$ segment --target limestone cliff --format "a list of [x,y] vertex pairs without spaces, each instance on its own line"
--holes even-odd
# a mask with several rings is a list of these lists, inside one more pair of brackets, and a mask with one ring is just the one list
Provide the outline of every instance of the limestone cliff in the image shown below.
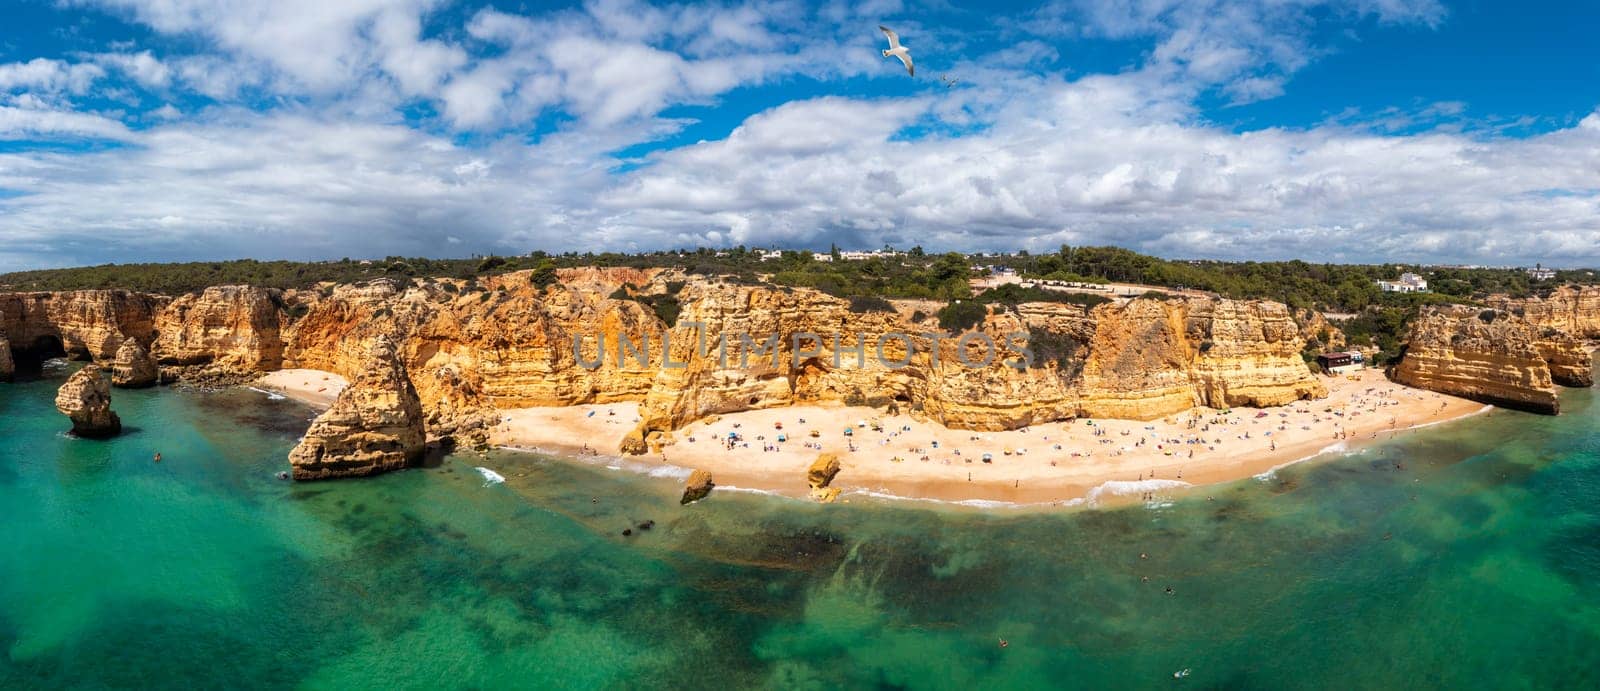
[[1391,376],[1402,384],[1459,396],[1506,407],[1551,414],[1559,412],[1559,405],[1549,365],[1541,353],[1535,329],[1519,317],[1504,311],[1452,305],[1424,307],[1410,326],[1402,359],[1391,371]]
[[9,340],[3,336],[0,336],[0,382],[8,382],[13,379],[15,368]]
[[[1205,299],[1145,300],[1100,305],[1092,310],[1062,303],[1036,303],[992,309],[975,333],[964,335],[930,333],[890,312],[853,313],[847,302],[811,291],[704,283],[687,287],[670,358],[682,368],[660,370],[641,408],[642,425],[625,441],[625,451],[642,453],[658,435],[710,414],[815,401],[898,406],[947,426],[971,429],[1007,429],[1076,416],[1152,419],[1198,406],[1272,405],[1326,394],[1299,354],[1304,342],[1300,328],[1281,304]],[[757,351],[770,333],[778,357]],[[1033,356],[1033,365],[1018,368],[1024,343]],[[906,333],[907,339],[884,339],[879,359],[880,335]],[[705,346],[688,326],[703,329]],[[815,344],[806,334],[818,334],[823,342]]]
[[1503,297],[1491,298],[1488,302],[1492,306],[1515,314],[1533,326],[1556,329],[1579,339],[1591,341],[1600,341],[1600,286],[1564,286],[1552,292],[1548,297],[1515,299]]
[[1571,387],[1588,387],[1593,385],[1593,348],[1568,333],[1555,328],[1530,325],[1535,331],[1536,347],[1550,369],[1552,380],[1559,385]]
[[368,361],[330,408],[313,421],[305,436],[288,457],[295,480],[311,480],[372,475],[404,468],[419,460],[424,452],[425,434],[421,402],[407,375],[405,364],[388,340],[380,340],[373,344]]
[[157,360],[164,365],[210,369],[226,372],[256,372],[276,370],[282,367],[285,344],[281,334],[286,317],[282,295],[279,291],[247,286],[217,286],[178,297],[160,311],[156,318],[156,330],[159,334],[152,349]]
[[119,290],[85,290],[56,292],[0,293],[0,333],[5,333],[15,350],[41,357],[55,356],[58,351],[78,359],[90,359],[102,363],[109,363],[122,343],[130,337],[147,344],[154,338],[155,314],[168,300],[164,297]]
[[58,410],[72,421],[72,432],[78,436],[88,438],[102,438],[114,436],[121,432],[121,423],[119,418],[111,409],[110,389],[101,371],[97,366],[89,365],[74,373],[58,391],[55,403]]
[[150,386],[158,382],[158,367],[155,360],[150,354],[136,339],[127,338],[117,352],[112,367],[112,385],[125,388],[136,388]]
[[[894,311],[852,311],[850,303],[812,290],[734,284],[654,269],[562,269],[557,286],[533,286],[528,271],[474,280],[386,280],[293,293],[228,285],[173,299],[106,292],[0,295],[0,320],[29,334],[57,333],[106,359],[105,338],[135,339],[183,377],[197,369],[247,374],[284,367],[317,367],[354,379],[367,367],[369,349],[380,340],[391,342],[418,394],[430,436],[481,443],[501,408],[639,400],[643,422],[627,444],[632,451],[648,450],[652,439],[708,414],[820,401],[895,407],[951,427],[994,430],[1080,416],[1154,418],[1198,406],[1266,405],[1319,396],[1324,391],[1298,354],[1316,328],[1297,323],[1281,304],[1199,298],[1113,302],[1090,310],[1064,302],[995,306],[971,334],[943,334],[930,319],[912,324],[909,303]],[[669,330],[653,306],[672,299],[681,309]],[[1031,366],[1017,367],[1025,346],[1034,358]]]

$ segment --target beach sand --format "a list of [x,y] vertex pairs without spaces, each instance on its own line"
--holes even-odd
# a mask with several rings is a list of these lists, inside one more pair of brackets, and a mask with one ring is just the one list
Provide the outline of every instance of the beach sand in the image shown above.
[[257,388],[278,393],[321,409],[325,409],[331,406],[338,395],[349,384],[342,376],[328,372],[310,369],[285,369],[265,374],[254,384]]
[[[719,485],[802,497],[807,494],[806,469],[822,451],[839,453],[843,469],[833,483],[846,491],[948,501],[995,501],[1019,504],[1102,503],[1250,477],[1328,452],[1350,448],[1412,428],[1486,411],[1484,404],[1393,384],[1375,369],[1327,379],[1329,398],[1266,409],[1240,408],[1227,412],[1202,408],[1150,422],[1103,419],[1062,421],[1003,433],[954,430],[903,415],[890,416],[871,408],[796,406],[727,414],[680,429],[662,453],[629,458],[630,465],[699,468],[711,471]],[[620,441],[638,422],[636,403],[507,410],[492,439],[496,445],[568,456],[614,459]],[[741,437],[729,447],[730,432]]]

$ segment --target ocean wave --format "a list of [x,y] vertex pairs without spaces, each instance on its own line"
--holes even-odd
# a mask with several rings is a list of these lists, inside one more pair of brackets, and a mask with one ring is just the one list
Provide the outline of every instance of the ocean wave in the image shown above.
[[1492,405],[1485,405],[1476,411],[1457,417],[1421,423],[1404,428],[1400,431],[1414,430],[1461,420],[1483,414],[1492,411],[1495,407]]
[[491,485],[504,483],[505,479],[502,475],[490,469],[483,467],[475,467],[475,470],[484,477],[486,487]]
[[1018,509],[1057,506],[1062,507],[1078,506],[1085,503],[1085,499],[1079,498],[1057,501],[1022,503],[980,499],[948,500],[923,497],[914,497],[895,494],[880,490],[855,488],[846,490],[841,494],[845,496],[857,496],[893,502],[912,502],[991,509]]
[[1265,482],[1274,478],[1277,471],[1286,467],[1325,455],[1334,454],[1347,454],[1351,452],[1347,440],[1342,440],[1326,446],[1313,453],[1274,466],[1252,477],[1257,480]]
[[1190,483],[1178,480],[1157,479],[1131,481],[1119,480],[1108,481],[1093,488],[1086,496],[1087,503],[1092,505],[1098,502],[1102,497],[1111,496],[1125,496],[1140,495],[1150,492],[1188,488],[1194,486]]
[[731,492],[753,494],[795,500],[799,498],[789,496],[773,490],[766,490],[754,488],[745,488],[732,485],[716,484],[714,487],[716,492]]
[[499,445],[497,449],[514,452],[552,456],[567,461],[575,461],[589,465],[598,465],[610,470],[630,472],[658,478],[685,480],[692,474],[693,469],[677,465],[631,461],[619,456],[599,455],[570,455],[534,447],[522,447],[510,445]]

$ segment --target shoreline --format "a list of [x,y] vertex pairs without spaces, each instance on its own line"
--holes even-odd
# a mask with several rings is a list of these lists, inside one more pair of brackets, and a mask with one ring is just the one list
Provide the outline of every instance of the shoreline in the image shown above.
[[[955,430],[904,415],[889,416],[876,409],[808,405],[788,406],[710,416],[677,430],[660,453],[626,457],[614,450],[638,422],[638,403],[631,402],[504,410],[489,443],[499,450],[536,454],[681,482],[694,469],[710,470],[719,489],[810,501],[805,471],[821,452],[838,453],[843,468],[832,485],[841,489],[839,501],[919,502],[961,507],[1023,509],[1115,505],[1162,500],[1206,486],[1252,478],[1269,479],[1278,469],[1326,456],[1353,453],[1382,438],[1489,412],[1493,406],[1395,384],[1374,369],[1325,379],[1329,397],[1271,408],[1195,409],[1156,420],[1073,419],[1002,432]],[[340,376],[315,370],[284,370],[264,375],[254,386],[324,410],[346,383]],[[740,438],[729,446],[730,432]]]
[[[877,410],[836,406],[789,406],[711,416],[676,431],[661,452],[623,458],[612,450],[639,420],[636,403],[616,403],[505,411],[490,440],[494,445],[671,476],[692,469],[710,470],[717,484],[809,501],[804,472],[821,452],[837,453],[844,467],[832,485],[841,488],[841,501],[867,497],[952,504],[1030,506],[1106,505],[1152,499],[1200,487],[1265,475],[1286,466],[1335,453],[1354,451],[1384,436],[1480,414],[1493,408],[1476,402],[1394,384],[1374,369],[1329,379],[1330,397],[1273,408],[1222,411],[1200,408],[1154,421],[1080,419],[1003,432],[953,430],[904,415],[888,416]],[[741,438],[730,447],[726,439],[730,431]]]

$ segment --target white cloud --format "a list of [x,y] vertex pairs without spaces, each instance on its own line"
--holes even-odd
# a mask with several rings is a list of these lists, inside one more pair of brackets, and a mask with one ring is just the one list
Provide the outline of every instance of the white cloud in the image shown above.
[[28,61],[0,64],[0,91],[27,90],[48,93],[69,92],[75,94],[83,94],[93,81],[105,75],[102,69],[92,64],[74,64],[52,59],[36,58]]
[[0,141],[45,136],[94,137],[110,139],[126,139],[129,135],[127,128],[119,121],[95,115],[70,111],[53,109],[22,98],[22,102],[35,107],[19,107],[0,105]]
[[[1444,16],[1432,0],[1100,1],[1053,5],[999,30],[1021,36],[1020,48],[946,62],[964,82],[956,89],[926,88],[880,57],[876,22],[893,21],[932,66],[967,39],[957,30],[898,22],[901,4],[831,2],[814,10],[792,2],[654,5],[611,0],[530,16],[485,9],[462,21],[429,22],[444,5],[432,0],[94,0],[197,49],[180,55],[130,44],[84,55],[82,64],[46,59],[0,65],[0,139],[111,139],[118,147],[0,152],[0,268],[148,258],[369,256],[566,249],[638,249],[724,243],[985,249],[1107,242],[1182,257],[1600,262],[1600,110],[1549,134],[1515,139],[1465,124],[1469,106],[1447,101],[1341,113],[1314,127],[1236,132],[1207,124],[1195,102],[1216,92],[1239,103],[1277,97],[1323,48],[1312,40],[1318,15],[1432,26]],[[807,91],[826,93],[840,77],[874,78],[872,96],[817,96],[753,107],[730,132],[618,159],[617,151],[677,134],[693,123],[660,115],[676,105],[711,105],[740,87],[805,79]],[[1137,63],[1109,74],[1077,74],[1070,44],[1058,55],[1050,36],[1135,40],[1149,47]],[[72,109],[84,94],[109,98],[131,84],[156,92],[129,115]],[[419,101],[435,105],[439,120],[414,124],[400,110]],[[554,112],[560,124],[530,137],[531,125]]]

